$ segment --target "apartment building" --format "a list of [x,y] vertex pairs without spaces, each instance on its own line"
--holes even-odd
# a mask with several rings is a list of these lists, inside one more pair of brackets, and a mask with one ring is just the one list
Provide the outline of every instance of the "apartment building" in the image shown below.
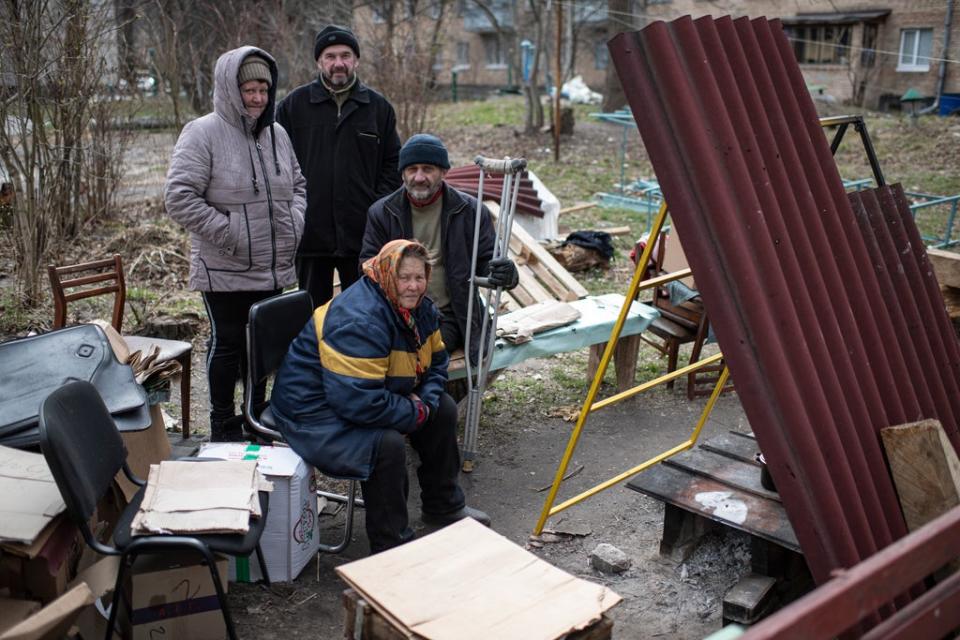
[[[960,17],[954,9],[954,0],[885,0],[875,3],[852,0],[631,0],[628,11],[609,16],[607,0],[575,0],[563,3],[565,23],[562,56],[565,75],[580,75],[593,89],[602,90],[609,59],[606,44],[610,22],[619,30],[639,28],[651,20],[671,20],[681,16],[780,17],[811,90],[827,99],[874,108],[898,107],[900,97],[910,88],[931,101],[940,92],[960,95]],[[537,25],[526,1],[518,0],[447,0],[445,24],[433,67],[438,84],[451,84],[455,75],[460,86],[501,87],[518,84],[531,63]],[[540,69],[552,79],[555,62],[556,25],[543,25]]]

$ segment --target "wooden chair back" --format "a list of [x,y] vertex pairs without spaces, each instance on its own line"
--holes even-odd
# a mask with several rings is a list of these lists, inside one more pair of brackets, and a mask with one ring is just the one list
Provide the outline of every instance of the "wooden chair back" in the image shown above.
[[126,293],[122,262],[119,254],[113,257],[74,265],[60,266],[48,265],[48,274],[54,299],[54,328],[64,327],[66,323],[67,306],[69,302],[102,295],[113,294],[114,300],[111,324],[119,332],[121,332]]

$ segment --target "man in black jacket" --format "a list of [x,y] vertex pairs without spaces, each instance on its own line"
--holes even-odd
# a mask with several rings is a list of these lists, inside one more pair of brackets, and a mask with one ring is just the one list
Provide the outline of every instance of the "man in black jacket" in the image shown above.
[[401,186],[397,165],[400,146],[394,108],[382,95],[361,83],[357,76],[359,45],[353,33],[346,28],[332,25],[317,33],[314,52],[319,74],[316,80],[293,91],[278,105],[276,119],[288,132],[307,183],[306,223],[297,258],[299,286],[311,294],[314,305],[319,306],[333,297],[333,269],[338,271],[342,290],[358,279],[359,257],[367,210],[372,203]]
[[[404,184],[400,189],[374,203],[369,209],[360,257],[364,260],[377,254],[383,245],[394,239],[416,239],[427,248],[433,265],[428,293],[441,312],[441,335],[449,352],[464,346],[477,204],[476,199],[447,185],[443,180],[450,167],[447,150],[439,138],[428,134],[415,134],[400,149],[399,164]],[[491,285],[511,289],[518,284],[518,272],[512,261],[506,258],[492,260],[495,238],[495,233],[489,210],[483,206],[475,274],[489,276]],[[475,304],[470,352],[474,361],[479,351],[480,309]]]

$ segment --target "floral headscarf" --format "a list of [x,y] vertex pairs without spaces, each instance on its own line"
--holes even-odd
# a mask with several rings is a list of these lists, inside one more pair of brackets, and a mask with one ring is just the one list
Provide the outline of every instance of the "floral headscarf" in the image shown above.
[[[412,344],[416,350],[423,344],[411,311],[399,305],[398,284],[398,273],[401,261],[410,251],[411,247],[420,247],[426,254],[426,250],[420,243],[404,239],[396,239],[385,244],[377,255],[364,262],[362,268],[363,273],[380,287],[396,312],[403,321],[408,330],[412,333]],[[425,262],[426,277],[429,282],[431,271],[430,262]],[[419,361],[417,367],[417,379],[422,374]],[[423,301],[423,295],[417,302],[417,307]]]

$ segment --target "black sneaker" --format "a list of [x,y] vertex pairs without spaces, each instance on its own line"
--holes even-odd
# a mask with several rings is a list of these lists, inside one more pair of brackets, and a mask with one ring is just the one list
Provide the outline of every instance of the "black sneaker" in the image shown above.
[[242,416],[235,416],[226,420],[218,421],[211,421],[210,438],[210,442],[243,442],[247,440],[244,433],[243,428],[244,421]]
[[491,527],[491,521],[490,516],[483,511],[466,506],[456,511],[444,514],[434,514],[426,512],[421,512],[421,518],[424,523],[439,526],[446,526],[468,517],[472,518],[484,526]]

